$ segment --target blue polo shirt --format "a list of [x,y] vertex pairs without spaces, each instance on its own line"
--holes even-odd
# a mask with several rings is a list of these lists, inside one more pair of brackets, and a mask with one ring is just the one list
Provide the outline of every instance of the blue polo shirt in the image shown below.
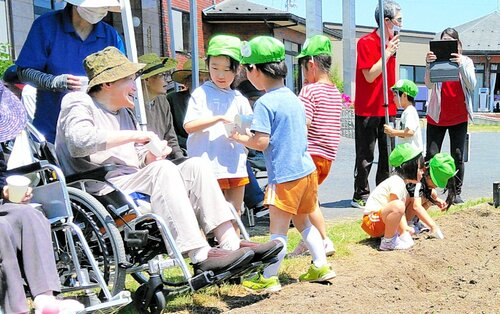
[[[120,36],[113,27],[102,21],[96,24],[87,39],[83,42],[77,34],[71,22],[71,5],[62,10],[46,13],[35,20],[31,28],[25,43],[16,62],[19,67],[26,68],[32,68],[53,75],[70,74],[80,76],[86,75],[83,65],[84,58],[93,53],[101,50],[108,46],[115,46],[125,54],[124,44]],[[60,109],[60,104],[65,92],[55,92],[38,89],[37,94],[36,109],[33,124],[46,137],[48,141],[53,143],[55,139],[56,125]]]

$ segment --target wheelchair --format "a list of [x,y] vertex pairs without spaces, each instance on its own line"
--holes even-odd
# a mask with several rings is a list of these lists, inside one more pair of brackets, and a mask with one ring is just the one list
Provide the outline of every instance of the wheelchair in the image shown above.
[[[106,165],[94,170],[67,176],[66,180],[69,201],[73,206],[74,215],[82,221],[92,221],[83,227],[87,240],[94,244],[96,253],[100,252],[100,268],[113,296],[123,290],[126,274],[130,274],[140,285],[134,296],[134,303],[141,312],[160,313],[166,306],[165,295],[172,295],[196,291],[205,287],[240,278],[260,268],[276,262],[276,258],[263,263],[258,261],[239,269],[216,274],[210,271],[192,275],[184,257],[178,249],[171,233],[162,217],[152,213],[147,197],[136,193],[129,195],[105,179],[106,173],[114,169],[113,165]],[[29,126],[30,134],[36,144],[37,157],[57,164],[57,158],[52,148],[33,127]],[[112,188],[112,192],[102,195],[93,195],[87,191],[87,185],[92,184],[104,184]],[[236,210],[228,203],[240,228],[243,238],[248,240],[249,236]],[[175,267],[177,272],[171,271],[166,277],[164,271]]]
[[[32,175],[38,182],[33,188],[33,197],[30,204],[37,209],[42,211],[51,224],[52,241],[58,274],[61,282],[61,293],[80,291],[84,292],[83,302],[86,307],[82,313],[92,313],[96,312],[103,313],[114,311],[128,304],[132,301],[130,293],[122,289],[118,292],[118,287],[114,287],[111,279],[112,266],[109,260],[103,259],[108,253],[109,247],[114,246],[116,251],[123,250],[123,243],[117,238],[113,238],[111,234],[104,236],[100,233],[91,217],[80,214],[82,211],[71,202],[62,172],[59,168],[45,161],[41,161],[6,171],[6,175]],[[118,231],[110,229],[114,236],[120,236]],[[97,294],[101,296],[101,301],[95,302]]]

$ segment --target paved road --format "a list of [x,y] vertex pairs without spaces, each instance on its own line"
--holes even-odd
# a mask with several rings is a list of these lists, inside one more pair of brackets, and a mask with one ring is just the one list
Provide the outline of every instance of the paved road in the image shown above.
[[[362,215],[362,210],[350,207],[350,202],[352,197],[354,180],[353,176],[354,160],[355,156],[354,147],[354,140],[342,137],[337,159],[333,164],[329,175],[320,187],[319,194],[319,199],[321,203],[321,208],[327,220],[340,220],[350,218],[360,218]],[[471,133],[471,148],[470,159],[465,165],[465,175],[462,195],[465,200],[476,199],[482,197],[492,197],[492,183],[495,181],[500,181],[500,133]],[[369,180],[372,190],[375,184],[376,163],[372,168]],[[449,152],[449,146],[448,135],[443,146],[443,152]],[[375,156],[379,156],[377,152]]]

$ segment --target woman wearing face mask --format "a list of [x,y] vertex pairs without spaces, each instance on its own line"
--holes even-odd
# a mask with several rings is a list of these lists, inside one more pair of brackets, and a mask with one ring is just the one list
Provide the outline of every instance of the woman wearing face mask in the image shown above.
[[120,12],[120,4],[118,0],[67,0],[67,6],[62,10],[49,12],[36,19],[33,24],[17,61],[18,73],[21,81],[30,82],[38,88],[35,116],[33,123],[38,130],[42,132],[49,142],[54,142],[57,118],[59,114],[61,100],[66,93],[84,88],[87,83],[82,62],[85,57],[108,46],[115,46],[125,54],[124,44],[120,36],[113,27],[102,21],[109,11]]

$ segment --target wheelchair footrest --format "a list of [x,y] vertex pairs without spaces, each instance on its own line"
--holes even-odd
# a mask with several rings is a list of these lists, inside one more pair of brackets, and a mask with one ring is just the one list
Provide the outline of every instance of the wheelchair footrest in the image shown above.
[[204,272],[195,276],[192,277],[189,281],[191,287],[193,291],[196,291],[202,288],[210,285],[214,283],[216,280],[214,280],[215,276],[213,272],[209,271],[210,272]]
[[131,295],[129,291],[122,291],[117,294],[113,296],[111,300],[94,305],[88,307],[84,309],[84,311],[78,313],[115,313],[121,308],[132,302]]

